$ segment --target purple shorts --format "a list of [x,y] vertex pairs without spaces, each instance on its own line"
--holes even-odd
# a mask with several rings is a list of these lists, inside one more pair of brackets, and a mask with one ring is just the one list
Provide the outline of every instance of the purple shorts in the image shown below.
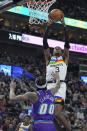
[[45,122],[41,121],[37,121],[34,123],[33,130],[34,131],[56,131],[56,128],[54,123],[52,122],[47,122],[43,121]]

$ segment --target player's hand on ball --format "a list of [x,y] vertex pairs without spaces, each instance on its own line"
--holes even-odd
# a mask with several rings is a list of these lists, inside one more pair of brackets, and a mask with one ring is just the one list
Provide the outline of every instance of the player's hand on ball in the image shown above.
[[53,2],[56,2],[56,0],[53,0]]
[[63,17],[61,20],[61,24],[62,23],[64,27],[66,27],[65,22]]
[[53,23],[50,18],[48,18],[48,22],[47,24],[49,27],[52,23],[53,25]]
[[12,81],[11,80],[10,87],[10,88],[15,90],[16,86],[16,82]]

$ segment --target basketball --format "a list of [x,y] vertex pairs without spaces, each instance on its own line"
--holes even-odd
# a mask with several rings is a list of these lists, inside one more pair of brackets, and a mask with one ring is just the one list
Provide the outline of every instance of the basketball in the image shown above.
[[49,14],[49,18],[53,20],[54,22],[58,22],[59,21],[64,17],[64,13],[59,9],[53,9]]

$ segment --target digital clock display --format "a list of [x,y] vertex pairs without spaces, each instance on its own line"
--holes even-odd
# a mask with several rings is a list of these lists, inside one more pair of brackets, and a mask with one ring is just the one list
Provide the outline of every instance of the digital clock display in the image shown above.
[[14,33],[9,33],[9,39],[12,40],[22,41],[22,36]]

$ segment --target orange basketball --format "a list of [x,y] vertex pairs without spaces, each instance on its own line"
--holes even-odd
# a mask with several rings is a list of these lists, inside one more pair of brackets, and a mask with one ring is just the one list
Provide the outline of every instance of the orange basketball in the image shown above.
[[49,14],[49,18],[55,21],[55,22],[59,21],[64,17],[64,13],[59,9],[53,9]]

